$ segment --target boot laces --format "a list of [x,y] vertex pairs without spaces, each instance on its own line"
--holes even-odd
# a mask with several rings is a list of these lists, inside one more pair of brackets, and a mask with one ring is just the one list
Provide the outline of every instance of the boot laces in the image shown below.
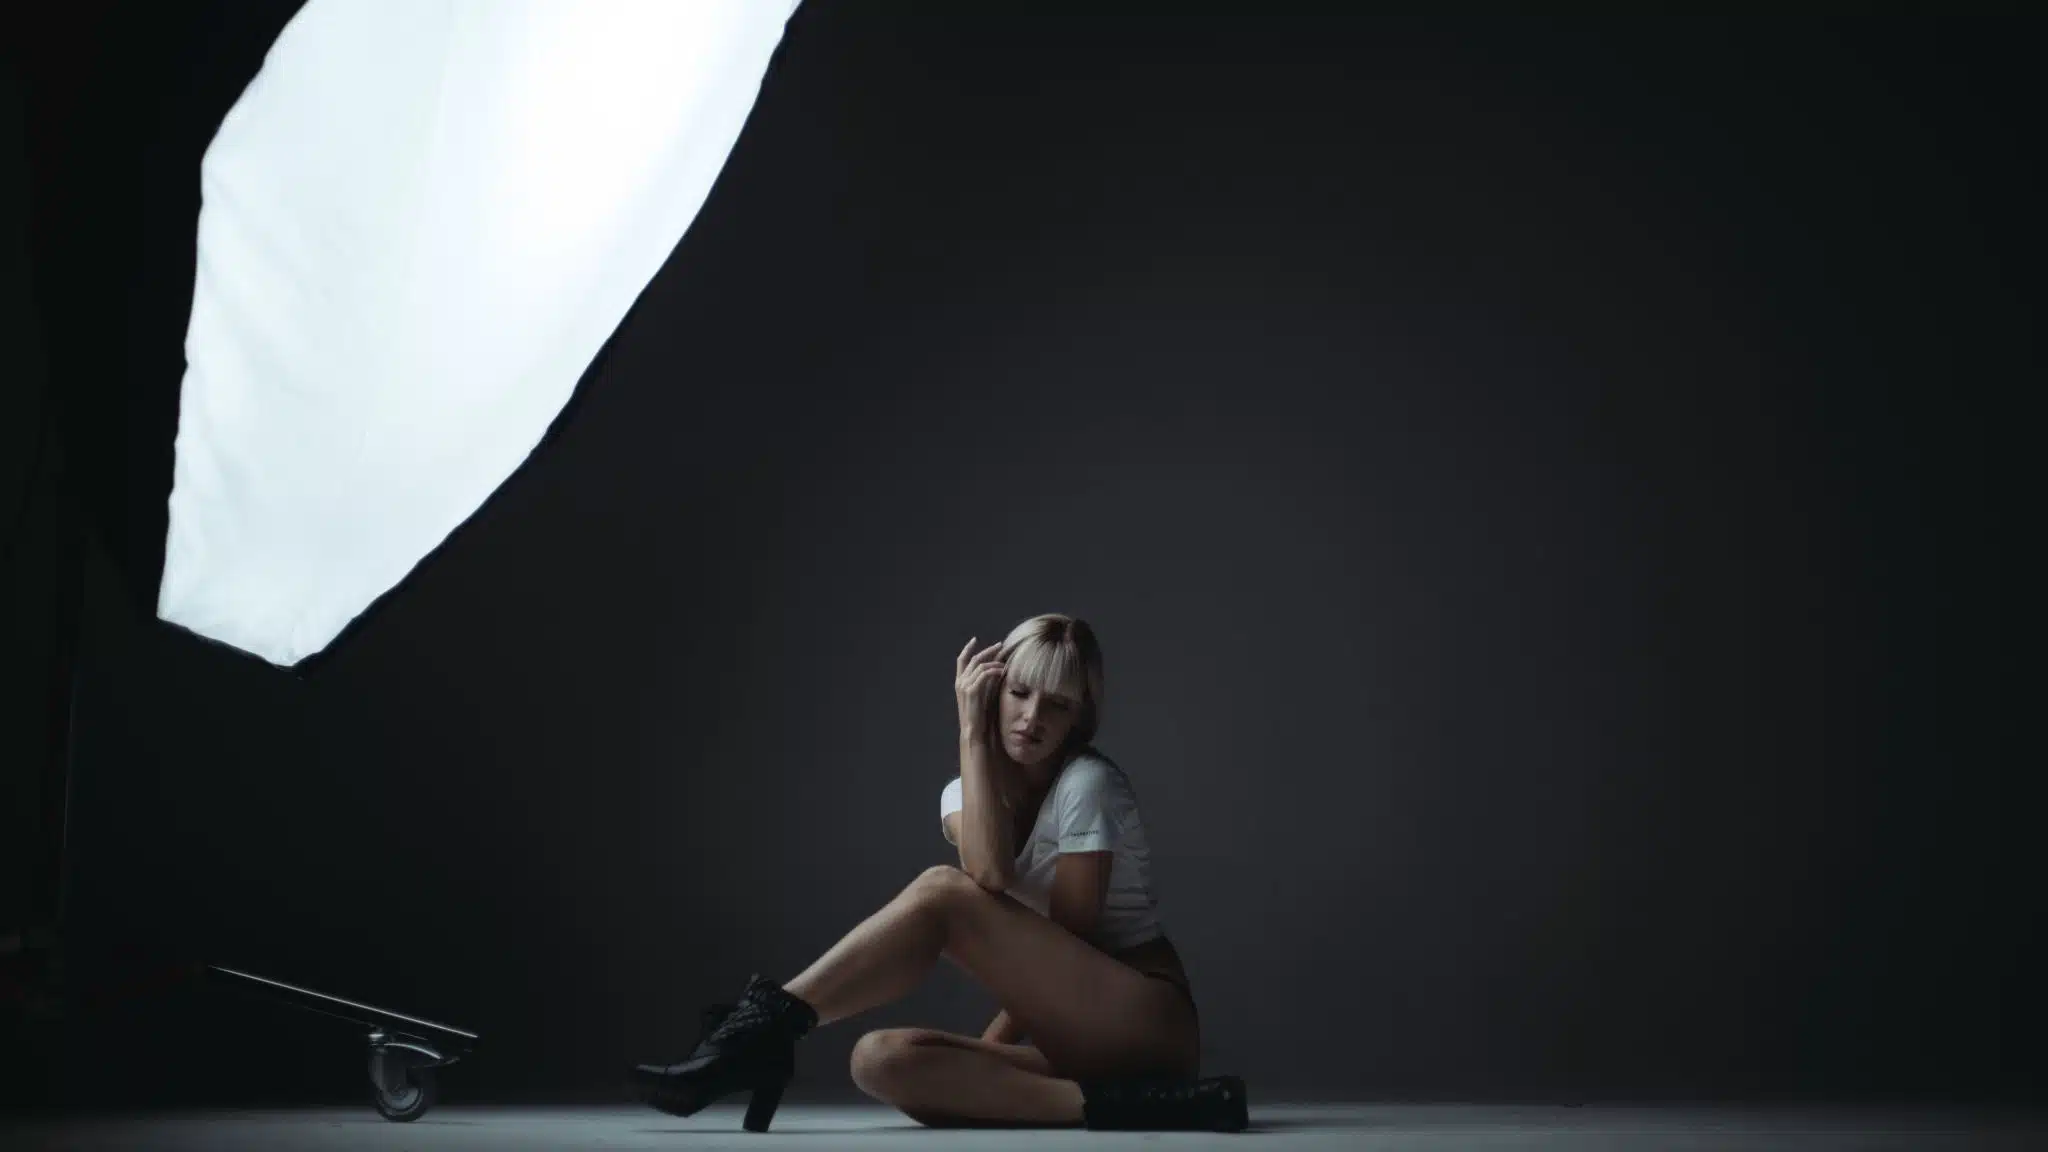
[[701,1009],[699,1016],[699,1037],[700,1041],[712,1035],[735,1008],[735,1002],[728,1001],[713,1004]]
[[[713,1042],[721,1041],[743,1033],[754,1031],[773,1023],[774,1017],[764,1005],[752,1000],[743,1000],[731,1006],[730,1011],[719,1020],[708,1039]],[[711,1019],[711,1009],[706,1009],[706,1020]]]

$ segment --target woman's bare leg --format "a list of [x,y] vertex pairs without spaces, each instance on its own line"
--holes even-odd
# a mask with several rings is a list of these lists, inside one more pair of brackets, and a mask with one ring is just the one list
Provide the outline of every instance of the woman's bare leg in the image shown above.
[[979,1126],[1072,1126],[1082,1122],[1083,1097],[1078,1083],[1054,1075],[1044,1056],[1029,1046],[1005,1045],[931,1029],[899,1028],[867,1033],[856,1043],[851,1060],[853,1080],[868,1095],[899,1110],[920,1123],[934,1127]]
[[947,926],[932,897],[931,885],[922,877],[844,936],[784,988],[812,1006],[822,1026],[900,998],[915,988],[935,966],[945,946]]
[[1158,1070],[1190,1061],[1195,1040],[1193,1018],[1173,990],[1136,972],[1013,900],[983,890],[957,868],[942,866],[930,869],[784,987],[816,1009],[821,1024],[842,1019],[901,997],[923,980],[943,953],[962,966],[1018,1020],[1056,1066],[1077,1076]]

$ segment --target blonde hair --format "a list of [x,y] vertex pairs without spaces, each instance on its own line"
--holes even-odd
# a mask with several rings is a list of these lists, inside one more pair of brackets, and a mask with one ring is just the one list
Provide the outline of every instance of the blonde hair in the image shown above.
[[1055,612],[1032,617],[1016,625],[1004,640],[998,657],[1007,664],[1006,679],[1049,693],[1063,694],[1078,702],[1078,715],[1067,739],[1066,750],[1077,749],[1091,743],[1100,726],[1104,681],[1104,664],[1101,648],[1091,627],[1083,620]]

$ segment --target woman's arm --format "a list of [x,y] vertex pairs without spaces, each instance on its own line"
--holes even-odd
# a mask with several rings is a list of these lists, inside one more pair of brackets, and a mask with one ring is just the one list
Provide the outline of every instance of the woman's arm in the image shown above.
[[1112,865],[1112,853],[1108,851],[1061,853],[1055,865],[1048,910],[1049,918],[1084,940],[1091,940],[1100,922],[1106,899]]
[[956,658],[956,699],[959,722],[960,766],[962,801],[957,840],[962,869],[982,887],[998,893],[1007,887],[1013,875],[1014,850],[1011,844],[1010,818],[1002,803],[994,752],[991,743],[990,705],[1005,676],[1004,665],[994,657],[1001,650],[998,643],[970,657],[966,648]]
[[960,739],[960,769],[962,800],[958,844],[962,869],[984,889],[1001,893],[1013,877],[1014,857],[1008,813],[1002,804],[994,759],[985,729],[978,731],[963,730]]
[[1099,761],[1081,760],[1064,770],[1052,798],[1059,827],[1059,850],[1050,892],[1049,917],[1080,938],[1091,941],[1100,923],[1111,878],[1119,826],[1116,812],[1120,804],[1121,778]]

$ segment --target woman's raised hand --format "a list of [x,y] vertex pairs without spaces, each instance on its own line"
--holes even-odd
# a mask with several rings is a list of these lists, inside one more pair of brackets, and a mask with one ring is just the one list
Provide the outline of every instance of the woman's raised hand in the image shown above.
[[993,691],[1002,683],[1005,667],[996,657],[1001,648],[1000,642],[970,655],[975,638],[971,637],[957,656],[955,688],[961,735],[981,739],[988,735],[989,702]]

